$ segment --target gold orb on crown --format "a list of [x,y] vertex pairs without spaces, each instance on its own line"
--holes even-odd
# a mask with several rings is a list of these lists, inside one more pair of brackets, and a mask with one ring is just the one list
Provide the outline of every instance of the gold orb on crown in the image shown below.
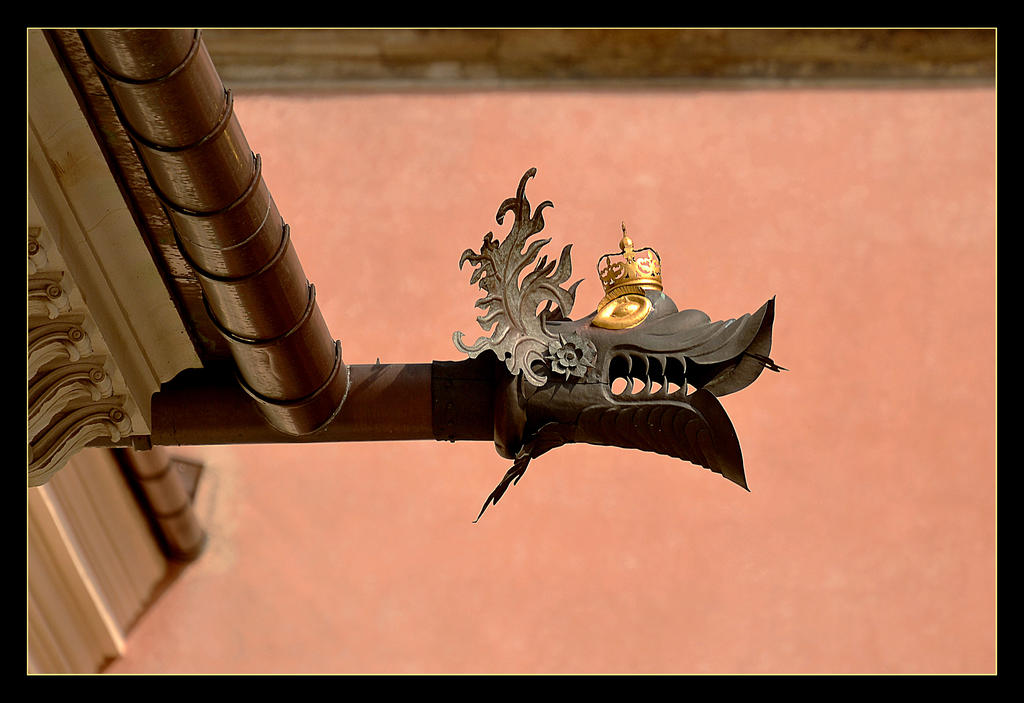
[[649,246],[635,251],[632,240],[626,233],[624,222],[622,228],[623,236],[619,243],[620,253],[606,254],[599,259],[597,268],[605,293],[597,308],[597,313],[592,322],[595,326],[607,329],[627,329],[640,324],[652,310],[653,305],[644,293],[644,289],[662,290],[661,267],[660,256]]

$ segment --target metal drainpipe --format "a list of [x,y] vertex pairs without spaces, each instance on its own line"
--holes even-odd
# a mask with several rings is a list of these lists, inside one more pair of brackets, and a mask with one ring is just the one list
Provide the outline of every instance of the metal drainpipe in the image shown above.
[[349,392],[349,371],[342,359],[341,344],[331,336],[315,299],[315,289],[306,278],[282,218],[262,178],[260,158],[251,151],[234,113],[231,93],[224,88],[198,30],[81,30],[82,39],[107,87],[174,228],[181,249],[198,276],[211,319],[227,341],[236,364],[240,385],[256,402],[264,418],[276,429],[290,436],[306,435],[325,427],[338,414]]
[[198,369],[184,372],[167,384],[153,398],[153,423],[152,444],[160,446],[281,443],[424,440],[449,441],[493,441],[495,437],[495,377],[505,371],[504,364],[498,365],[490,355],[460,361],[405,364],[359,364],[351,366],[351,385],[348,399],[334,420],[314,435],[286,436],[261,421],[259,414],[240,389],[216,369]]
[[159,447],[140,452],[124,449],[113,449],[113,455],[130,485],[137,495],[139,504],[149,521],[166,556],[175,561],[192,561],[203,551],[207,537],[193,508],[193,496],[179,472],[179,467],[190,468],[195,472],[203,465],[172,456]]

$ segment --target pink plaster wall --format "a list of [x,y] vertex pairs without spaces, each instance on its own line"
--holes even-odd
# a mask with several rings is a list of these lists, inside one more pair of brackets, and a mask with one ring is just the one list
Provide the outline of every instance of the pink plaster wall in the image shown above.
[[995,94],[993,90],[823,90],[433,94],[300,97],[236,96],[236,109],[332,329],[349,363],[414,362],[461,358],[450,341],[454,329],[476,338],[476,290],[457,260],[488,231],[504,236],[493,215],[530,166],[539,170],[526,189],[531,202],[554,201],[545,215],[552,253],[571,242],[579,288],[574,316],[589,314],[602,293],[593,266],[617,245],[623,219],[636,243],[660,250],[667,291],[681,307],[698,307],[717,319],[737,317],[778,296],[773,357],[790,372],[763,375],[752,387],[722,400],[740,436],[751,493],[685,462],[633,451],[572,445],[546,455],[474,526],[481,503],[509,465],[486,443],[416,443],[197,448],[208,464],[197,506],[211,537],[208,548],[130,635],[126,655],[108,669],[114,673],[987,673],[995,671]]

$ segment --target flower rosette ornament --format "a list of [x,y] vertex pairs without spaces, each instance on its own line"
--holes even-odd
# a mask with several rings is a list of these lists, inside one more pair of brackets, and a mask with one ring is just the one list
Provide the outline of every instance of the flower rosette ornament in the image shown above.
[[583,378],[589,369],[595,366],[597,350],[594,344],[577,333],[573,333],[567,338],[559,334],[558,340],[552,340],[549,344],[547,358],[553,373],[564,375],[567,381],[572,377]]

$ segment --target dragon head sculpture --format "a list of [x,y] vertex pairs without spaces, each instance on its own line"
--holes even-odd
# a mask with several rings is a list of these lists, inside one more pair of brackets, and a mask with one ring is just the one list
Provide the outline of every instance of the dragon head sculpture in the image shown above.
[[452,335],[456,348],[473,358],[489,352],[508,369],[500,377],[495,403],[495,446],[500,455],[515,462],[485,501],[478,517],[523,475],[531,459],[566,443],[582,443],[640,449],[679,458],[713,471],[747,489],[740,446],[732,424],[717,398],[749,386],[764,369],[783,370],[769,358],[774,314],[774,298],[755,311],[733,320],[713,321],[699,310],[681,310],[661,288],[660,259],[651,249],[635,251],[624,225],[620,253],[603,256],[598,270],[607,293],[593,313],[576,321],[569,318],[580,281],[563,289],[572,272],[569,244],[555,262],[537,256],[550,239],[528,240],[543,229],[543,210],[553,204],[545,200],[533,214],[524,189],[537,170],[531,168],[521,179],[515,197],[504,200],[495,217],[499,225],[510,210],[516,216],[509,235],[500,242],[488,231],[479,252],[465,250],[459,268],[469,261],[475,269],[471,278],[486,294],[475,303],[487,312],[476,319],[491,335],[466,346],[461,331]]

